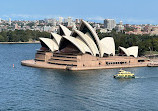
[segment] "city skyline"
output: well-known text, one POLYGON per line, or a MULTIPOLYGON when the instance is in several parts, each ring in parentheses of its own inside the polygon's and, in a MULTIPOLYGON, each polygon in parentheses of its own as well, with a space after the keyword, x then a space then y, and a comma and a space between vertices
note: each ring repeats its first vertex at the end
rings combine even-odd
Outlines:
POLYGON ((73 19, 78 18, 82 18, 89 21, 101 22, 105 19, 115 19, 116 21, 117 22, 122 21, 127 24, 158 24, 158 17, 156 14, 156 5, 158 1, 150 0, 140 0, 138 1, 134 0, 130 1, 122 0, 118 1, 114 0, 111 1, 107 0, 89 0, 83 1, 85 0, 75 1, 71 0, 63 1, 54 1, 48 0, 42 1, 44 0, 33 1, 29 0, 25 1, 15 0, 13 1, 3 1, 0 3, 4 5, 1 6, 0 18, 7 20, 9 17, 13 20, 33 20, 49 18, 56 18, 60 17, 60 16, 65 18, 71 16, 73 19))

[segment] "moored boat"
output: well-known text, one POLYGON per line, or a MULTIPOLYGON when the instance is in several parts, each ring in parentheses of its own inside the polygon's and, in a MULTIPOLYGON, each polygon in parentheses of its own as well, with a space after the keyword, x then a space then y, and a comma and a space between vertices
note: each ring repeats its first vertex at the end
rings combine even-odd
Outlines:
POLYGON ((117 78, 135 78, 135 75, 133 73, 120 69, 118 74, 117 74, 112 77, 117 78))

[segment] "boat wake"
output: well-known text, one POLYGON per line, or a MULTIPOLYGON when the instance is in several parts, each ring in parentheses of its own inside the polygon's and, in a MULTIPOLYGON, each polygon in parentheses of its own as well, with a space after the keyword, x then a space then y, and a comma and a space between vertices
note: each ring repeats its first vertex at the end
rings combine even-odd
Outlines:
POLYGON ((135 76, 136 80, 138 78, 142 78, 140 79, 145 78, 158 78, 158 77, 146 77, 142 76, 142 77, 135 76))
POLYGON ((141 77, 135 76, 136 80, 138 78, 148 78, 146 77, 141 76, 143 77, 141 77))

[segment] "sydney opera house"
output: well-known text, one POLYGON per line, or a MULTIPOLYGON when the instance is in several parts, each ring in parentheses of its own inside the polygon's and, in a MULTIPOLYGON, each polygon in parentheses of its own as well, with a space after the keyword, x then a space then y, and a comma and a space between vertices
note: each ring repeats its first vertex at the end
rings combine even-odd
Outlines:
POLYGON ((71 31, 66 27, 62 25, 59 26, 59 30, 58 34, 52 32, 50 38, 40 38, 41 48, 37 51, 35 55, 35 59, 31 60, 25 60, 21 62, 22 64, 23 65, 35 67, 46 68, 60 69, 77 70, 97 69, 110 68, 134 67, 148 66, 147 65, 148 61, 147 59, 138 57, 138 46, 133 46, 128 48, 120 47, 118 49, 118 54, 115 54, 115 43, 113 37, 106 37, 100 40, 96 32, 91 25, 87 22, 83 20, 82 20, 79 28, 80 29, 71 31))

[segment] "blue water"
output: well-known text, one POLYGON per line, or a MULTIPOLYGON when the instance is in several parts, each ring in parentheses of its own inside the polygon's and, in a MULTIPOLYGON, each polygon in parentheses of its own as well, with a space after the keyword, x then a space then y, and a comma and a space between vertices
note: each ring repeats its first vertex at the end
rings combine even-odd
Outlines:
POLYGON ((137 77, 134 79, 126 79, 118 80, 113 78, 113 75, 117 73, 119 69, 90 70, 88 71, 70 71, 62 70, 44 69, 21 66, 20 60, 33 59, 36 51, 36 49, 40 48, 40 44, 0 44, 0 110, 27 111, 33 110, 34 111, 72 111, 115 111, 113 110, 122 111, 128 111, 126 110, 134 111, 138 111, 147 110, 145 111, 154 110, 158 110, 158 68, 156 67, 151 68, 147 67, 131 68, 126 68, 124 69, 134 73, 137 77), (12 67, 14 63, 15 68, 12 67))

